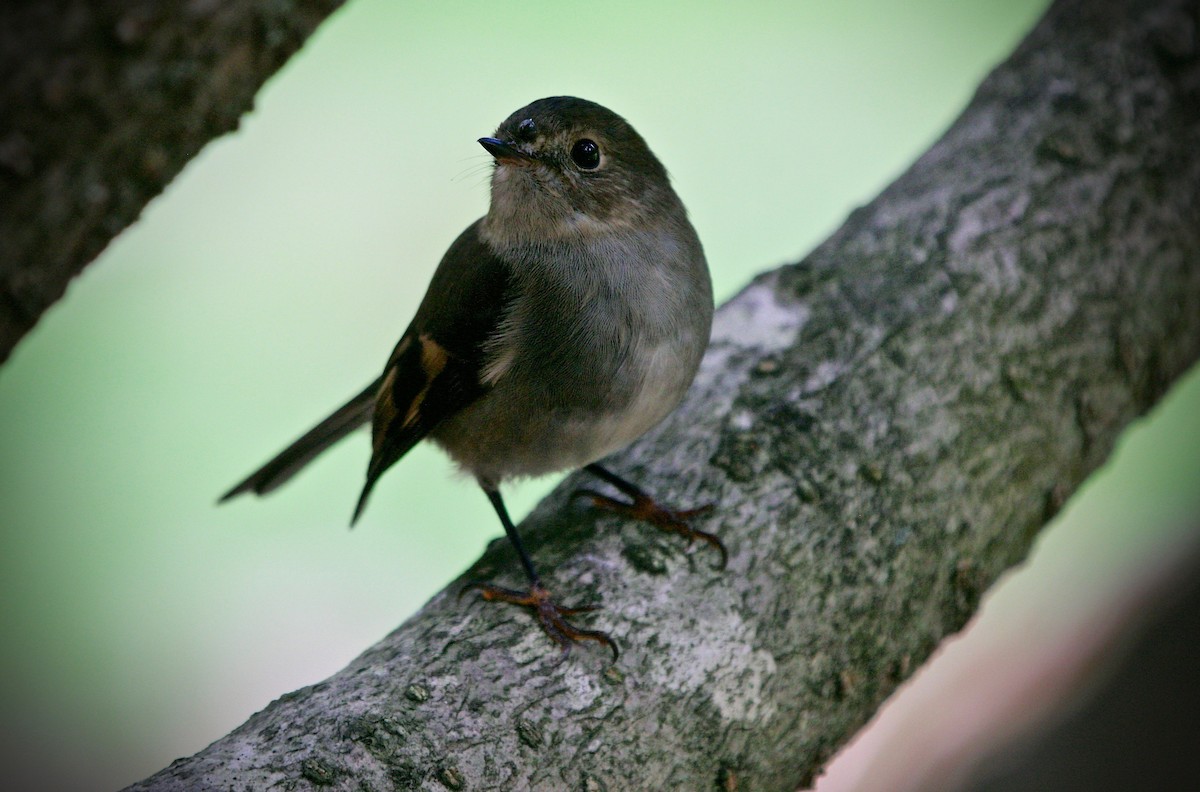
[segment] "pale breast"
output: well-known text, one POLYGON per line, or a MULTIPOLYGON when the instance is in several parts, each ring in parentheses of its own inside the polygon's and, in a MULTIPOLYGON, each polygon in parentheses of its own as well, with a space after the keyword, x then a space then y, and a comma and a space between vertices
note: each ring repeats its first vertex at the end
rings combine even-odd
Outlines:
MULTIPOLYGON (((507 308, 498 333, 489 343, 481 380, 491 388, 488 393, 430 433, 458 464, 478 477, 495 482, 515 476, 530 476, 583 466, 627 445, 663 419, 678 404, 694 376, 708 339, 712 305, 703 255, 697 248, 691 260, 663 259, 666 250, 652 239, 642 248, 611 244, 545 262, 519 262, 516 269, 523 286, 507 308)), ((669 252, 677 256, 683 251, 673 242, 669 252)))

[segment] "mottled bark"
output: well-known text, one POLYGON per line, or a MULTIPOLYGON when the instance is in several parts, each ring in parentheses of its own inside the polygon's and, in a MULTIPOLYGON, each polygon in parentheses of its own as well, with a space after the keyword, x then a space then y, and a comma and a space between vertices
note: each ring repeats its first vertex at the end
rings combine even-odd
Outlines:
MULTIPOLYGON (((602 649, 581 646, 565 663, 524 611, 456 596, 461 580, 331 679, 282 697, 225 738, 132 788, 146 790, 336 789, 341 790, 793 790, 805 783, 947 634, 961 628, 995 578, 1024 557, 1035 534, 1109 452, 1119 432, 1200 355, 1200 68, 1196 4, 1188 0, 1062 0, 1008 61, 986 80, 961 118, 912 168, 805 260, 759 278, 720 310, 710 351, 686 403, 656 431, 608 463, 673 503, 720 505, 699 527, 723 535, 732 555, 727 571, 714 571, 712 551, 569 501, 583 477, 571 477, 521 526, 541 571, 565 599, 604 603, 588 623, 611 631, 625 649, 615 666, 602 649)), ((512 550, 498 542, 464 577, 522 583, 512 550)))
POLYGON ((137 0, 17 0, 0 8, 0 363, 81 270, 143 209, 208 141, 235 128, 259 89, 341 0, 175 0, 171 2, 137 0))

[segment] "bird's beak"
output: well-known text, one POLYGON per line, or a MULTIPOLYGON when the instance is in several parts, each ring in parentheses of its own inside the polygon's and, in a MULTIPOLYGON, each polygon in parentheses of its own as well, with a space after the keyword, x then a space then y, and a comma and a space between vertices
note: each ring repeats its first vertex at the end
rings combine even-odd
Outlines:
POLYGON ((510 144, 496 138, 485 137, 477 140, 499 163, 526 164, 533 162, 534 158, 510 144))

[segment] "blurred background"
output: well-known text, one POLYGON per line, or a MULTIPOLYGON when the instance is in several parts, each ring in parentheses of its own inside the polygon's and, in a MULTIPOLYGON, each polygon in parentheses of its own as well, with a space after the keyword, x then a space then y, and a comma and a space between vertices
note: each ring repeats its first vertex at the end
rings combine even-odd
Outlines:
MULTIPOLYGON (((1045 8, 1046 0, 944 0, 715 4, 408 3, 351 0, 264 89, 239 131, 211 144, 79 280, 0 369, 0 709, 4 776, 11 789, 112 789, 134 781, 228 732, 275 697, 330 675, 400 622, 464 568, 500 530, 485 498, 433 449, 417 448, 383 480, 357 529, 346 530, 369 453, 365 434, 349 439, 275 496, 214 506, 218 495, 374 377, 409 319, 441 254, 460 230, 486 210, 489 159, 474 141, 531 99, 565 93, 596 100, 628 118, 667 165, 706 246, 720 302, 761 270, 797 260, 899 173, 954 120, 981 78, 1008 54, 1045 8)), ((1127 438, 1117 457, 1045 534, 1033 565, 1005 585, 1017 592, 994 630, 1062 635, 1046 614, 1078 619, 1177 544, 1200 499, 1200 377, 1194 374, 1127 438), (1018 582, 1043 566, 1041 583, 1018 582)), ((510 490, 515 517, 555 483, 543 479, 510 490)))

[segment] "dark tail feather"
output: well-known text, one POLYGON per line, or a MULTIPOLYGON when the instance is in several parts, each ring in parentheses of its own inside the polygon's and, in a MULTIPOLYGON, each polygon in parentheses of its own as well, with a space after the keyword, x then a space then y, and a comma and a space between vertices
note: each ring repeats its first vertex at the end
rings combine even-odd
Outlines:
POLYGON ((376 470, 373 464, 368 471, 365 483, 360 495, 350 522, 351 528, 355 525, 362 513, 366 505, 369 496, 382 470, 376 470))
POLYGON ((387 441, 379 451, 373 455, 367 471, 365 483, 357 503, 350 524, 352 528, 361 515, 371 492, 378 478, 390 467, 402 457, 427 434, 428 428, 423 427, 418 431, 407 432, 404 436, 387 441), (391 440, 399 440, 398 444, 391 440))
POLYGON ((247 491, 262 495, 273 490, 287 481, 322 452, 355 429, 370 420, 377 391, 380 386, 381 379, 377 379, 336 411, 244 480, 231 489, 220 498, 220 503, 247 491))

